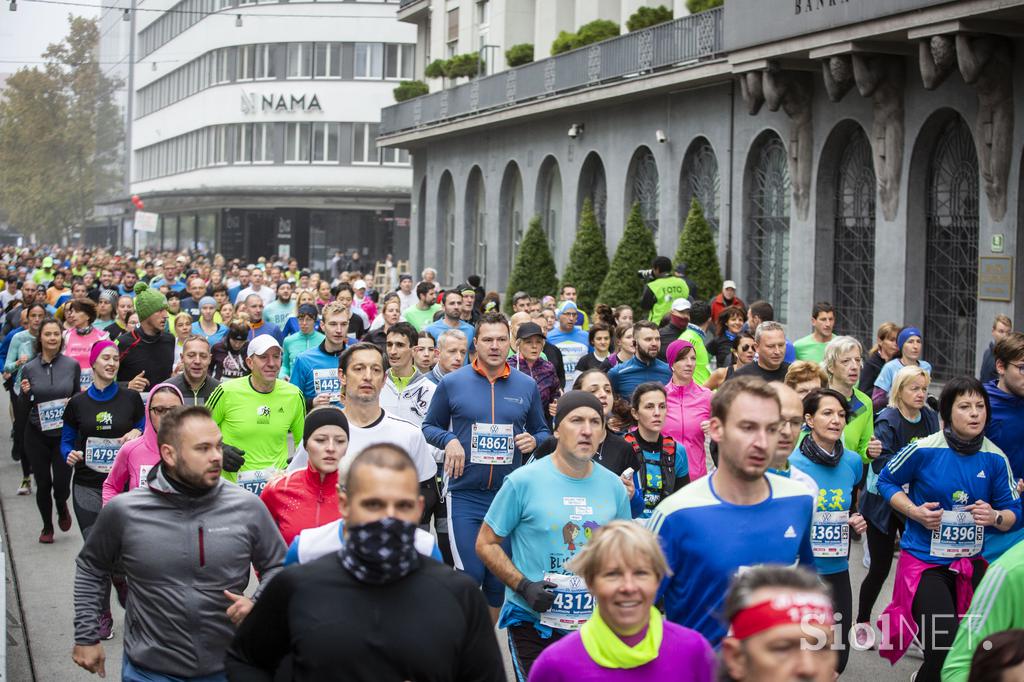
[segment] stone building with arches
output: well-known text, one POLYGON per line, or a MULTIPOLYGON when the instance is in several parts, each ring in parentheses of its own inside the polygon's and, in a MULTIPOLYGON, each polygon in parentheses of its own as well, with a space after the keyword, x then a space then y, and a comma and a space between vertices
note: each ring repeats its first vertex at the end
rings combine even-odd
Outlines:
POLYGON ((923 326, 927 356, 941 378, 973 370, 996 313, 1022 319, 1024 292, 1019 263, 1024 256, 1024 232, 1020 232, 1024 112, 1016 109, 1013 94, 1024 86, 1024 0, 727 0, 726 6, 469 82, 384 109, 378 145, 409 150, 414 163, 409 247, 415 265, 436 267, 446 282, 481 273, 488 289, 502 290, 528 219, 539 214, 560 268, 566 264, 583 200, 592 198, 611 253, 616 247, 632 202, 637 202, 662 254, 673 254, 692 197, 702 202, 716 235, 723 274, 738 282, 743 300, 768 299, 794 337, 806 334, 813 301, 832 300, 838 309, 838 329, 869 343, 877 326, 886 320, 923 326))

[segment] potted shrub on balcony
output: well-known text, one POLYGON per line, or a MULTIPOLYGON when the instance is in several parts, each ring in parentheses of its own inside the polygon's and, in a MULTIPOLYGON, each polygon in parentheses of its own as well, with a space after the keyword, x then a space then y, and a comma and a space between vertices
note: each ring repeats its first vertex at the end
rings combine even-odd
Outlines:
POLYGON ((425 66, 424 71, 424 75, 428 78, 436 79, 437 78, 441 78, 445 76, 445 72, 446 60, 436 59, 425 66))
POLYGON ((533 44, 524 43, 511 46, 505 53, 507 64, 510 68, 533 62, 534 60, 534 48, 533 44))
POLYGON ((669 21, 673 20, 673 11, 663 5, 656 7, 641 7, 628 18, 626 25, 627 29, 631 32, 637 31, 669 21))
POLYGON ((447 60, 444 71, 444 75, 449 78, 453 78, 466 77, 471 78, 476 76, 479 70, 480 64, 480 59, 478 53, 466 53, 453 56, 447 60))
POLYGON ((396 102, 403 102, 416 97, 429 93, 429 88, 427 84, 418 80, 411 80, 407 81, 403 81, 392 91, 396 102))

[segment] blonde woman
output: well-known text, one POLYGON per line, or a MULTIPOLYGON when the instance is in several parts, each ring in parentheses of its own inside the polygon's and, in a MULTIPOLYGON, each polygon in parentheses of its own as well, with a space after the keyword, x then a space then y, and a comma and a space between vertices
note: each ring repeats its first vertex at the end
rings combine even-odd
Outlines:
POLYGON ((709 644, 699 633, 666 620, 653 605, 660 582, 670 570, 655 535, 642 526, 626 521, 611 521, 598 530, 595 536, 566 566, 567 570, 582 578, 596 603, 591 618, 578 630, 550 645, 542 652, 530 671, 529 682, 614 682, 618 680, 656 679, 709 682, 715 678, 715 656, 709 644))

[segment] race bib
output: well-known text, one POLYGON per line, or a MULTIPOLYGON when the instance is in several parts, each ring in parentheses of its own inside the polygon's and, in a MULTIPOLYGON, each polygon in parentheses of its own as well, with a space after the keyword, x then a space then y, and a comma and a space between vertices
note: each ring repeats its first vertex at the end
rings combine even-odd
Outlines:
POLYGON ((340 395, 341 387, 337 369, 324 368, 326 369, 313 369, 313 387, 315 396, 325 395, 329 395, 332 402, 340 402, 340 395))
POLYGON ((472 428, 470 462, 474 464, 495 465, 509 465, 513 463, 514 451, 513 425, 507 424, 475 423, 472 428))
POLYGON ((84 462, 87 467, 100 473, 106 474, 110 472, 117 454, 121 447, 119 440, 114 438, 105 438, 91 437, 86 440, 84 456, 84 462))
POLYGON ((153 465, 140 465, 139 472, 139 487, 145 487, 147 484, 147 479, 149 473, 153 467, 153 465))
POLYGON ((44 402, 37 405, 37 410, 40 427, 40 430, 44 432, 63 428, 63 413, 68 399, 58 399, 56 400, 44 402))
POLYGON ((82 369, 80 376, 80 391, 86 391, 93 383, 93 372, 91 368, 87 369, 82 369))
POLYGON ((237 484, 241 487, 259 496, 262 492, 269 480, 279 472, 275 469, 270 468, 268 469, 247 471, 238 473, 237 484))
POLYGON ((589 352, 588 346, 575 342, 565 342, 557 345, 562 354, 564 370, 566 377, 566 385, 570 387, 579 374, 576 368, 577 363, 589 352))
POLYGON ((976 524, 970 512, 961 510, 949 511, 943 510, 940 528, 932 531, 930 550, 932 556, 943 558, 961 558, 975 556, 982 551, 984 539, 984 527, 976 524))
POLYGON ((575 575, 553 574, 549 573, 544 575, 544 580, 557 584, 554 590, 555 597, 552 607, 547 611, 539 615, 541 624, 554 628, 565 630, 577 630, 591 617, 595 601, 592 594, 588 592, 585 582, 581 577, 575 575))
POLYGON ((813 519, 811 540, 813 555, 818 558, 836 558, 847 557, 849 553, 849 511, 815 511, 813 519))

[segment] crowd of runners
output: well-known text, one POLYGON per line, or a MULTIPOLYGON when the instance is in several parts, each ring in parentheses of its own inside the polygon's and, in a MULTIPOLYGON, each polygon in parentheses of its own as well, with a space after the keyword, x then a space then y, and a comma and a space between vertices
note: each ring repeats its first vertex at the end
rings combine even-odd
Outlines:
POLYGON ((503 680, 508 677, 498 637, 506 638, 514 679, 544 681, 644 680, 832 681, 855 656, 920 657, 917 682, 1024 680, 1024 339, 1006 316, 996 317, 978 376, 933 376, 919 320, 886 322, 872 340, 841 335, 844 313, 823 300, 785 328, 767 301, 743 302, 732 280, 718 292, 696 292, 665 257, 656 259, 638 307, 580 309, 570 282, 553 297, 488 291, 479 276, 442 284, 435 273, 366 272, 359 258, 337 254, 322 273, 265 258, 252 265, 209 255, 8 248, 1 250, 4 379, 11 405, 13 456, 23 467, 18 494, 35 495, 44 545, 77 525, 84 542, 74 566, 74 662, 89 672, 105 673, 104 641, 124 628, 124 681, 312 680, 503 680), (862 543, 866 579, 853 585, 849 565, 853 543, 862 543), (125 606, 124 623, 114 623, 112 599, 125 606))

